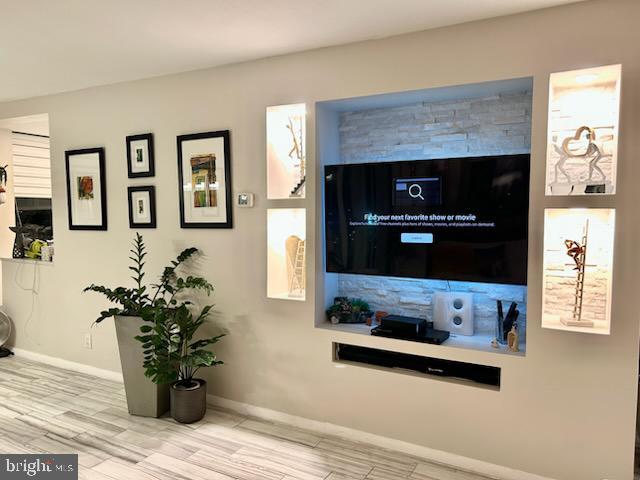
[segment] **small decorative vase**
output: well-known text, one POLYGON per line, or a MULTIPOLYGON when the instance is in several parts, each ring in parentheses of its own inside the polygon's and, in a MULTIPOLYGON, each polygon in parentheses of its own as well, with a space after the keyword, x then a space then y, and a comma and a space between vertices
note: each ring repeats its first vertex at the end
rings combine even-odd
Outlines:
POLYGON ((201 379, 193 379, 193 385, 185 384, 185 382, 176 382, 171 385, 170 393, 171 407, 171 415, 177 422, 187 424, 193 423, 202 419, 206 413, 207 406, 206 402, 207 388, 207 384, 205 380, 201 379))

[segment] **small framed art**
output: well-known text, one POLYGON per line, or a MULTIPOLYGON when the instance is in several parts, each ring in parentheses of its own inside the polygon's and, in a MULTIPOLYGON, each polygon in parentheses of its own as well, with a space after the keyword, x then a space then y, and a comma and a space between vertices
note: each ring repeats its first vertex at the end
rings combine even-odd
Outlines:
POLYGON ((130 228, 134 229, 145 228, 156 228, 155 193, 155 186, 130 186, 128 190, 129 222, 130 228))
POLYGON ((230 135, 229 130, 177 136, 177 142, 180 212, 180 222, 182 228, 232 228, 232 219, 230 135))
POLYGON ((105 165, 105 154, 103 148, 91 148, 87 149, 65 151, 67 194, 69 230, 107 230, 107 215, 105 165))
POLYGON ((127 152, 128 178, 153 177, 155 174, 155 165, 153 139, 153 133, 130 136, 126 136, 127 152))

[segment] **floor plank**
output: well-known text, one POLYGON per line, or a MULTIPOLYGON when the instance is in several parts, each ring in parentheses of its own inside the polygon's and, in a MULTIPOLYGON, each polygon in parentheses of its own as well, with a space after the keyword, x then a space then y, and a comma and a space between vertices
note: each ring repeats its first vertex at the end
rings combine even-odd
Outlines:
POLYGON ((155 466, 172 473, 181 475, 194 480, 233 480, 234 477, 229 476, 189 462, 177 459, 158 453, 154 453, 144 460, 141 465, 146 465, 155 466))
POLYGON ((283 476, 280 472, 231 457, 224 457, 207 450, 201 450, 188 457, 186 460, 191 463, 211 469, 220 473, 228 475, 241 480, 281 480, 283 476))
POLYGON ((270 423, 253 419, 248 419, 239 424, 239 428, 265 434, 274 437, 309 446, 315 446, 322 440, 321 436, 307 431, 287 426, 270 423))
POLYGON ((490 480, 489 478, 480 476, 470 473, 431 463, 419 463, 409 479, 413 480, 490 480))

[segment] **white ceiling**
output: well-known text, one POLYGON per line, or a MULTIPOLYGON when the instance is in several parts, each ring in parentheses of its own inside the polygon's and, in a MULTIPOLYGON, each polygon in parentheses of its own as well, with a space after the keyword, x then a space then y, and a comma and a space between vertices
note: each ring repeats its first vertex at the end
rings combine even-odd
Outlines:
POLYGON ((578 0, 27 0, 0 0, 0 102, 179 72, 293 52, 410 32, 570 3, 578 0))

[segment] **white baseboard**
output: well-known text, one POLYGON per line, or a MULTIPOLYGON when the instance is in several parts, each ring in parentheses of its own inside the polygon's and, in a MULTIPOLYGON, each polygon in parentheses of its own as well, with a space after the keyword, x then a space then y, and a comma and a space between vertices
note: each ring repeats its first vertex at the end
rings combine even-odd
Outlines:
MULTIPOLYGON (((502 480, 553 480, 553 479, 458 455, 350 428, 293 415, 208 394, 207 398, 209 404, 225 408, 241 414, 257 417, 265 420, 282 423, 303 429, 314 431, 322 434, 336 436, 358 442, 368 443, 379 447, 404 453, 437 463, 502 480)), ((15 355, 31 360, 113 381, 123 382, 121 373, 90 366, 67 360, 21 349, 13 348, 15 355)))
POLYGON ((265 420, 287 424, 299 428, 339 437, 358 442, 368 443, 379 447, 404 453, 436 463, 502 480, 552 480, 554 479, 533 474, 459 455, 441 451, 403 441, 382 436, 350 428, 297 416, 212 395, 207 395, 208 403, 245 415, 257 417, 265 420))
POLYGON ((75 362, 30 351, 17 348, 12 349, 16 356, 21 357, 26 359, 43 363, 57 367, 95 376, 103 379, 120 382, 123 382, 123 378, 121 373, 90 366, 75 362))

